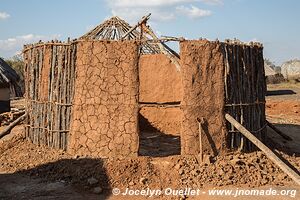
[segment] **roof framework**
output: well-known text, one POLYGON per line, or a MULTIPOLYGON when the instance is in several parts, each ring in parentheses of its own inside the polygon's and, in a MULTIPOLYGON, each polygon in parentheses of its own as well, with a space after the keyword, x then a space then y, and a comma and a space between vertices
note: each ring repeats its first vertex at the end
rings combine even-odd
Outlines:
POLYGON ((180 69, 179 62, 179 55, 173 50, 164 43, 171 40, 178 41, 179 39, 171 37, 167 38, 163 38, 159 39, 154 33, 150 26, 146 24, 146 23, 149 18, 150 14, 143 17, 135 26, 131 26, 125 21, 117 16, 115 16, 107 20, 79 38, 80 39, 108 40, 138 40, 142 42, 141 49, 140 48, 141 54, 164 54, 171 59, 171 60, 176 66, 178 70, 180 69))

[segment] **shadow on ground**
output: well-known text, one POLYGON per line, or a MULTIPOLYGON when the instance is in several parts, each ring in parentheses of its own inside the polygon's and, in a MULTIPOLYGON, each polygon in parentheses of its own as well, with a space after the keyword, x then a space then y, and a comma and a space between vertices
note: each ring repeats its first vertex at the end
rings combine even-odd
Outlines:
POLYGON ((292 90, 288 90, 284 89, 285 90, 268 90, 266 96, 271 96, 286 95, 291 95, 298 94, 292 90))
POLYGON ((267 135, 270 140, 269 141, 270 145, 274 148, 285 153, 285 154, 292 155, 299 157, 300 155, 300 125, 292 124, 279 124, 274 123, 273 125, 280 130, 285 134, 292 138, 292 142, 285 139, 277 133, 272 129, 268 127, 267 131, 267 135))
POLYGON ((140 131, 139 140, 139 155, 141 156, 162 157, 174 155, 180 155, 181 147, 180 140, 180 136, 177 136, 165 134, 161 132, 157 129, 151 125, 149 121, 141 115, 139 115, 139 127, 140 131))
POLYGON ((76 199, 80 200, 91 199, 107 199, 110 195, 111 187, 108 180, 109 180, 103 165, 103 161, 100 159, 94 159, 84 158, 82 159, 65 159, 45 164, 26 170, 24 170, 9 174, 0 174, 0 199, 47 199, 45 200, 54 199, 76 199), (86 181, 92 177, 96 178, 99 182, 91 185, 86 181), (96 187, 100 187, 104 190, 101 194, 95 194, 93 190, 96 187))

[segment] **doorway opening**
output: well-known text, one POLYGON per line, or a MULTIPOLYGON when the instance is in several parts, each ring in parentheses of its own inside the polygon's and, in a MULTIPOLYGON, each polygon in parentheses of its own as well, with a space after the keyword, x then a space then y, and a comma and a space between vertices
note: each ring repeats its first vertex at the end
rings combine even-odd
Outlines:
POLYGON ((150 55, 141 55, 139 62, 139 104, 140 108, 139 113, 139 155, 143 156, 160 157, 174 155, 180 155, 181 150, 180 139, 180 132, 182 120, 182 112, 180 108, 180 104, 182 97, 182 88, 181 73, 165 54, 152 54, 150 55))

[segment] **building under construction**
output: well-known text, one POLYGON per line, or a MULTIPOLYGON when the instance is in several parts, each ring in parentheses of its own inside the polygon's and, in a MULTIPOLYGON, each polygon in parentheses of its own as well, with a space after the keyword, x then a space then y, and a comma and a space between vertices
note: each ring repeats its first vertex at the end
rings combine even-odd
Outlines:
POLYGON ((118 17, 111 18, 76 40, 64 42, 52 41, 24 46, 27 115, 26 124, 26 136, 36 144, 45 144, 51 147, 64 149, 72 153, 97 157, 152 155, 148 152, 157 150, 158 155, 165 155, 162 148, 174 148, 173 154, 191 155, 202 154, 217 154, 233 150, 253 151, 254 146, 224 118, 227 112, 263 142, 266 134, 265 101, 266 88, 262 45, 257 43, 244 44, 238 41, 209 41, 205 39, 189 40, 182 38, 166 37, 158 38, 147 24, 148 15, 133 27, 118 17), (166 44, 170 41, 180 42, 180 53, 178 54, 166 44), (146 145, 155 140, 158 144, 145 149, 142 145, 146 145))

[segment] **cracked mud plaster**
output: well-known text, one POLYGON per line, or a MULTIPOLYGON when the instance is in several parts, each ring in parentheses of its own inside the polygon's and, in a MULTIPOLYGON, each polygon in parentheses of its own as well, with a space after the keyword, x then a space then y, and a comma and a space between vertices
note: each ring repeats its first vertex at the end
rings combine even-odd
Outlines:
POLYGON ((182 87, 181 72, 177 71, 176 67, 166 55, 162 54, 153 54, 149 55, 141 55, 139 62, 139 77, 140 81, 139 90, 139 101, 142 102, 162 103, 171 102, 180 102, 182 99, 182 87))
POLYGON ((107 41, 80 41, 77 45, 77 55, 75 93, 74 100, 73 121, 71 129, 69 151, 74 154, 95 157, 114 157, 137 156, 138 148, 138 58, 138 44, 133 41, 115 41, 111 42, 107 41))
MULTIPOLYGON (((176 69, 176 67, 166 55, 162 54, 153 54, 149 55, 141 55, 139 62, 139 101, 149 103, 169 103, 180 102, 182 99, 182 87, 181 72, 176 69)), ((155 128, 159 130, 162 133, 174 135, 179 135, 181 126, 182 117, 182 113, 179 107, 144 107, 140 110, 140 114, 155 128)), ((143 130, 144 127, 140 126, 140 130, 143 130)))
POLYGON ((224 107, 224 59, 222 52, 221 44, 216 42, 211 42, 204 40, 195 40, 191 41, 184 41, 180 43, 180 51, 183 85, 183 101, 181 102, 181 106, 183 113, 183 118, 181 130, 181 155, 195 155, 199 153, 199 129, 197 119, 202 117, 206 119, 207 124, 204 125, 202 133, 202 143, 204 153, 215 154, 225 147, 225 138, 226 130, 223 111, 224 107))

